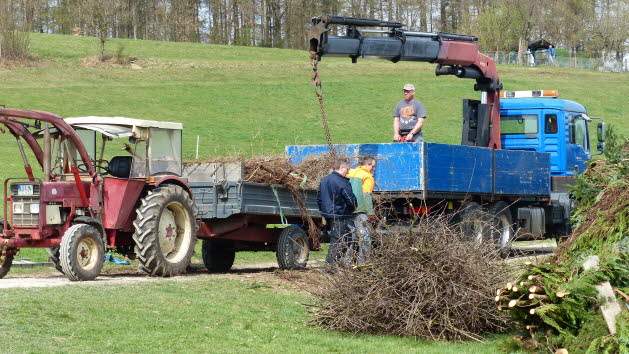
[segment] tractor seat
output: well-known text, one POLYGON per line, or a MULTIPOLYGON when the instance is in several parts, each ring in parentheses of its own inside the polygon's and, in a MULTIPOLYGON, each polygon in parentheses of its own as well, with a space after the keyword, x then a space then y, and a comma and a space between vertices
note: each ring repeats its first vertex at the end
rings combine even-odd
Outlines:
POLYGON ((108 174, 114 177, 123 178, 129 178, 131 169, 132 161, 132 156, 115 156, 110 160, 107 170, 108 174))

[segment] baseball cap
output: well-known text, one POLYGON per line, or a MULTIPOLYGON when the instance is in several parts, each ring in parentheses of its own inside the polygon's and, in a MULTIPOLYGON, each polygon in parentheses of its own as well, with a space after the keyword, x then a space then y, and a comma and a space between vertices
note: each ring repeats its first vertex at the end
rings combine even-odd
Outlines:
POLYGON ((403 90, 415 91, 415 88, 413 84, 406 84, 405 86, 404 84, 403 90))

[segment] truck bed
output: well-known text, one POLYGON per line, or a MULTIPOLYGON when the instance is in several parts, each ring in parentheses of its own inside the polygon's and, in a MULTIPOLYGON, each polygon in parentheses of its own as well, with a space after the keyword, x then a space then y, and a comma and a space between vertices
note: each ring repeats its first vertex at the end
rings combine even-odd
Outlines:
MULTIPOLYGON (((433 143, 386 143, 384 144, 351 144, 335 145, 335 150, 339 153, 347 155, 355 163, 360 155, 370 155, 376 158, 378 163, 375 175, 376 191, 384 193, 413 193, 425 198, 445 196, 463 196, 468 194, 509 195, 524 199, 550 196, 550 154, 526 151, 504 150, 495 150, 487 148, 433 143)), ((329 151, 328 145, 315 145, 299 146, 286 146, 286 154, 296 165, 309 155, 319 155, 329 151)))

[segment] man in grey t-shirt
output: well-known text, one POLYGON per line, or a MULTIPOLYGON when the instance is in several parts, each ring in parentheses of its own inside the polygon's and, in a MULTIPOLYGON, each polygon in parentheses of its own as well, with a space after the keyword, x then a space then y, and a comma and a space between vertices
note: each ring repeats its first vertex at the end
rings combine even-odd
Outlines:
POLYGON ((394 116, 394 121, 393 125, 394 135, 393 140, 396 142, 423 142, 422 128, 426 115, 423 104, 414 98, 415 90, 414 85, 410 84, 406 84, 403 89, 405 99, 398 103, 393 114, 394 116))

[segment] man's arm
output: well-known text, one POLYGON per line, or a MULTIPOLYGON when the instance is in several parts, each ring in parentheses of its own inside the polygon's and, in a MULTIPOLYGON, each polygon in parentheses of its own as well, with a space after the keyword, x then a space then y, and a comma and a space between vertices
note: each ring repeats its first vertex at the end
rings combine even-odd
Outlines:
POLYGON ((399 131, 399 124, 400 120, 399 117, 395 117, 394 120, 393 125, 393 129, 394 133, 393 140, 397 142, 398 141, 400 141, 401 137, 399 131))
POLYGON ((420 132, 425 120, 425 117, 420 117, 417 122, 413 129, 411 131, 407 136, 407 140, 412 138, 412 137, 420 132))
POLYGON ((352 207, 352 211, 356 210, 357 204, 357 199, 354 193, 353 192, 351 185, 349 181, 348 181, 341 187, 342 191, 341 192, 347 203, 352 207))

